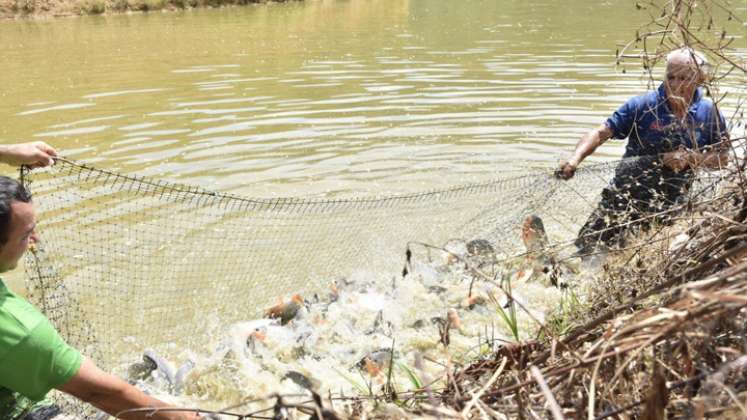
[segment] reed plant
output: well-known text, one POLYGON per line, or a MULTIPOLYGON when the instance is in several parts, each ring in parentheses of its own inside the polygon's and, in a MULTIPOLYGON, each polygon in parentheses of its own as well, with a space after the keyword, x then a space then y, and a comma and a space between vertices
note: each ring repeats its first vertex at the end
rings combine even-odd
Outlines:
POLYGON ((509 275, 503 277, 501 284, 501 288, 506 292, 507 298, 506 304, 501 304, 500 300, 491 292, 488 293, 488 297, 491 303, 494 307, 499 317, 510 332, 515 341, 518 342, 521 340, 520 335, 517 312, 516 304, 512 296, 511 279, 509 275))

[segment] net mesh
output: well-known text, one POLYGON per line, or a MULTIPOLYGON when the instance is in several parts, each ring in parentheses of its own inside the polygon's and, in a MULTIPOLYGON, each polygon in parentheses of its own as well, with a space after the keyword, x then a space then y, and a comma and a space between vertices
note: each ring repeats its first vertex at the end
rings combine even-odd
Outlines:
POLYGON ((216 317, 223 324, 254 318, 280 298, 297 292, 306 297, 326 289, 333 280, 361 275, 384 282, 401 275, 407 246, 411 241, 441 246, 451 239, 485 239, 494 247, 497 261, 527 252, 522 239, 522 225, 529 214, 541 216, 552 247, 569 255, 587 243, 602 241, 608 246, 621 246, 620 235, 600 235, 665 213, 686 208, 683 203, 713 196, 720 172, 703 173, 686 192, 666 193, 666 186, 687 187, 692 181, 668 178, 650 157, 623 161, 584 166, 571 180, 561 181, 548 171, 423 193, 376 198, 326 200, 289 198, 253 199, 134 176, 128 176, 61 159, 54 167, 22 173, 23 181, 32 192, 37 209, 42 242, 27 256, 28 292, 30 300, 46 314, 68 342, 108 370, 136 360, 145 348, 176 342, 198 349, 216 324, 205 321, 216 317), (601 206, 599 194, 628 198, 601 206), (576 235, 586 222, 584 234, 590 241, 579 242, 576 235), (596 225, 588 223, 590 213, 596 215, 596 225), (641 191, 651 193, 642 200, 641 191))

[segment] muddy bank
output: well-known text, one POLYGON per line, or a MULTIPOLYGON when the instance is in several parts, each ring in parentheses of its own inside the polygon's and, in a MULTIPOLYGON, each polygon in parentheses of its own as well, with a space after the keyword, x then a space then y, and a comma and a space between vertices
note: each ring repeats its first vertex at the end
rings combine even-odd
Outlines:
POLYGON ((29 18, 40 18, 118 13, 158 11, 169 11, 208 7, 234 6, 289 1, 287 0, 0 0, 0 19, 29 18))

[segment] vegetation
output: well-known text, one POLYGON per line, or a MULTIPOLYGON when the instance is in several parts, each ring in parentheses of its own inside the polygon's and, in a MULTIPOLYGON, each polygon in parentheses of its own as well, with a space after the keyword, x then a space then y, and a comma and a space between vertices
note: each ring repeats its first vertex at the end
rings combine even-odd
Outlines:
POLYGON ((94 15, 108 13, 137 12, 143 12, 165 10, 178 10, 205 7, 217 7, 283 1, 285 0, 0 0, 0 18, 16 18, 21 17, 46 16, 94 15))

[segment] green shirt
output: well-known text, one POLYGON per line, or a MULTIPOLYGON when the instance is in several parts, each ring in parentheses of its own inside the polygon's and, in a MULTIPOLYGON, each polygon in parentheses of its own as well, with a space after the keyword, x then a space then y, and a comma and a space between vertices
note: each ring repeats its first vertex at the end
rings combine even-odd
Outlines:
POLYGON ((75 375, 80 367, 83 359, 80 353, 65 343, 51 324, 41 312, 27 301, 10 291, 0 278, 0 419, 14 418, 32 406, 33 402, 42 400, 50 390, 65 383, 75 375))

